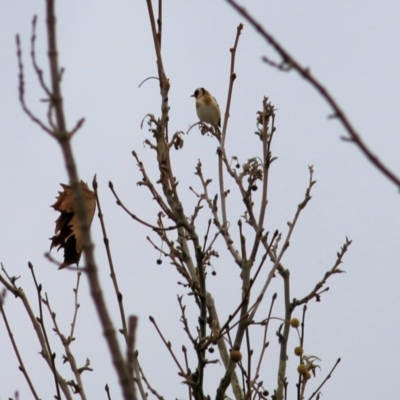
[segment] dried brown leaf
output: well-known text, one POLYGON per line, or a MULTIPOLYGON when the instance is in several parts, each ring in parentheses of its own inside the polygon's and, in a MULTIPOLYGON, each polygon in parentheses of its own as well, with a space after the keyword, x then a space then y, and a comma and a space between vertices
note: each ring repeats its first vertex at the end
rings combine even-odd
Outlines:
MULTIPOLYGON (((59 268, 64 268, 72 264, 78 264, 82 251, 82 236, 80 227, 76 212, 76 208, 74 204, 73 194, 70 185, 61 184, 63 191, 60 191, 55 203, 51 206, 61 214, 56 221, 55 234, 51 239, 51 245, 50 250, 55 247, 64 249, 64 261, 59 268)), ((86 205, 88 221, 90 227, 96 208, 96 204, 94 192, 89 188, 85 182, 81 181, 81 187, 86 205)))

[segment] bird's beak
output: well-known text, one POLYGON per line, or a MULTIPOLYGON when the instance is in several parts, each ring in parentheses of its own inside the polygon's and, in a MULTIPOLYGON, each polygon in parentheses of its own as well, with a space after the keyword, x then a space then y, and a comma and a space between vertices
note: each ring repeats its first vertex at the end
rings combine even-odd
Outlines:
POLYGON ((191 97, 195 97, 194 93, 193 95, 189 96, 191 97))

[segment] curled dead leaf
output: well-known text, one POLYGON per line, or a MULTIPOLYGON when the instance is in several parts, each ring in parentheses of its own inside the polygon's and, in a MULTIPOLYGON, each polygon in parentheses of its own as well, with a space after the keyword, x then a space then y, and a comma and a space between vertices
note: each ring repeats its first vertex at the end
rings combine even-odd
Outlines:
MULTIPOLYGON (((64 262, 60 265, 59 270, 73 264, 78 265, 82 251, 82 236, 76 212, 71 186, 65 184, 61 184, 63 191, 60 191, 55 203, 51 207, 60 212, 60 216, 56 221, 55 234, 51 239, 51 243, 50 250, 55 247, 64 249, 64 262)), ((94 192, 90 190, 86 183, 81 180, 81 187, 85 201, 89 226, 90 226, 96 209, 96 204, 94 192)))

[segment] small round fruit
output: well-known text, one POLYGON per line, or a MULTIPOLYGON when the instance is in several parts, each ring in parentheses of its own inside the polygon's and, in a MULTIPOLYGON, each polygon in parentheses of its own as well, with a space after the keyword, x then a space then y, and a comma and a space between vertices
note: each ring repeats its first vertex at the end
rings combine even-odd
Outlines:
POLYGON ((242 357, 240 350, 234 349, 232 349, 230 353, 230 357, 232 361, 237 362, 241 361, 242 357))
POLYGON ((290 321, 290 325, 295 328, 298 328, 300 325, 300 321, 296 318, 292 318, 290 321))
POLYGON ((300 364, 297 368, 298 373, 304 376, 308 373, 309 373, 307 366, 304 364, 300 364))
POLYGON ((303 348, 300 346, 296 346, 294 350, 295 355, 300 356, 303 354, 303 348))

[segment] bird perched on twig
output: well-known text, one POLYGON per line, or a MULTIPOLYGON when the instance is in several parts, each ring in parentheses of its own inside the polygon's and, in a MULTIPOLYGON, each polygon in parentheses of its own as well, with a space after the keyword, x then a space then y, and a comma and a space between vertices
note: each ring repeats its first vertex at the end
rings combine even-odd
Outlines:
POLYGON ((194 93, 191 97, 194 97, 196 100, 196 108, 197 114, 201 122, 204 122, 210 124, 215 127, 221 127, 221 115, 220 111, 219 106, 215 98, 205 89, 201 87, 201 88, 196 89, 194 93))

